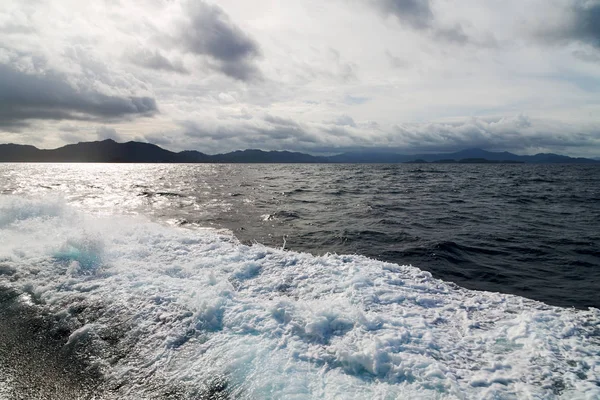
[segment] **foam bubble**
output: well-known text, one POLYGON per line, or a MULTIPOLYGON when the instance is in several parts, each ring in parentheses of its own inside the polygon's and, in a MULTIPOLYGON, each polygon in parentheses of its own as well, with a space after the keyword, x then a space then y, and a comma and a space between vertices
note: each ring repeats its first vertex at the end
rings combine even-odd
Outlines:
POLYGON ((516 296, 467 290, 433 278, 430 274, 413 267, 385 263, 358 256, 327 255, 320 257, 264 247, 240 245, 235 238, 222 232, 161 225, 139 218, 113 216, 95 217, 73 211, 68 206, 14 197, 0 197, 0 284, 25 292, 70 328, 64 344, 75 349, 93 346, 96 363, 101 366, 108 386, 122 398, 140 398, 170 387, 191 398, 203 393, 224 392, 235 398, 577 398, 600 397, 600 311, 556 308, 516 296))

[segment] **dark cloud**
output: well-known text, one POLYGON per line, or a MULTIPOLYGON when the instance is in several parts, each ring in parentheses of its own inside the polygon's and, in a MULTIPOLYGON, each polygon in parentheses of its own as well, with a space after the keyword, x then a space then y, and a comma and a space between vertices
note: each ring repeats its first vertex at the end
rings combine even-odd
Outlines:
POLYGON ((398 18, 401 22, 406 24, 416 29, 427 29, 432 25, 434 17, 431 9, 429 0, 374 0, 373 3, 386 13, 393 15, 398 18))
POLYGON ((222 9, 215 5, 208 4, 203 1, 189 1, 185 4, 187 16, 186 22, 181 28, 177 42, 189 52, 201 56, 207 56, 211 65, 232 78, 245 81, 260 78, 260 73, 253 61, 260 55, 259 45, 231 21, 229 17, 222 9))
MULTIPOLYGON (((536 37, 547 43, 556 44, 568 44, 574 42, 590 45, 596 49, 600 49, 600 0, 570 0, 567 5, 562 14, 563 19, 561 22, 540 26, 535 32, 536 37)), ((587 57, 589 62, 591 57, 587 57)))
POLYGON ((26 73, 10 65, 0 64, 0 125, 6 127, 15 127, 27 125, 29 120, 93 120, 97 119, 108 120, 118 120, 141 116, 150 116, 158 112, 155 100, 151 97, 119 96, 105 94, 84 85, 74 86, 65 75, 50 71, 40 74, 26 73))
POLYGON ((566 36, 573 40, 577 40, 591 45, 597 48, 600 48, 600 1, 583 1, 576 1, 572 8, 575 18, 565 31, 566 36))
POLYGON ((157 50, 153 51, 146 49, 142 49, 135 51, 126 54, 126 59, 135 65, 154 70, 160 70, 182 74, 189 74, 189 72, 183 65, 181 61, 177 62, 174 62, 168 59, 157 50))
POLYGON ((453 26, 445 26, 438 23, 432 9, 430 0, 369 0, 370 3, 386 15, 394 16, 400 23, 413 29, 426 32, 436 40, 462 45, 465 44, 489 45, 488 41, 481 42, 471 39, 464 31, 461 25, 457 24, 453 26))
POLYGON ((1 109, 0 111, 0 130, 8 132, 21 132, 25 128, 27 128, 30 124, 23 120, 17 120, 13 118, 4 118, 1 109))

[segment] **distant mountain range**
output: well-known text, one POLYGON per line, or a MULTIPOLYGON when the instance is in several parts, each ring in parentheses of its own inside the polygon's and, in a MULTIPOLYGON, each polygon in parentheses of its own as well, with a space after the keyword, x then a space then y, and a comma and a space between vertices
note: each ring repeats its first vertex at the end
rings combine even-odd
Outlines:
POLYGON ((387 152, 374 152, 366 151, 347 153, 329 157, 330 162, 385 163, 424 162, 431 163, 542 163, 598 163, 598 160, 586 158, 577 158, 550 153, 541 153, 534 155, 519 155, 508 152, 492 152, 476 148, 471 148, 452 153, 422 154, 410 155, 387 152))
POLYGON ((55 149, 39 149, 31 145, 0 144, 0 162, 88 162, 111 163, 407 163, 411 162, 418 163, 600 163, 598 159, 576 158, 549 153, 522 156, 507 152, 491 152, 480 149, 468 149, 453 153, 427 154, 410 155, 381 151, 364 151, 350 152, 332 156, 314 156, 298 152, 278 151, 246 150, 214 155, 210 155, 196 151, 173 152, 149 143, 135 142, 119 143, 110 139, 102 141, 77 143, 68 145, 55 149))

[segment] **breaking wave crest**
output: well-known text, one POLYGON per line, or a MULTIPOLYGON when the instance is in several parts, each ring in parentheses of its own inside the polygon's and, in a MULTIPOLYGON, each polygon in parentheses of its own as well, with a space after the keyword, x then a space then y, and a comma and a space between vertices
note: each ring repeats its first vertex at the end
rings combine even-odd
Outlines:
MULTIPOLYGON (((0 305, 4 317, 44 316, 44 333, 60 344, 57 350, 83 361, 95 384, 90 386, 99 398, 371 398, 592 398, 600 395, 600 310, 562 309, 512 295, 467 290, 436 279, 417 268, 381 262, 358 256, 327 255, 319 257, 256 245, 242 246, 233 236, 205 229, 168 226, 133 217, 87 215, 57 201, 34 200, 6 195, 0 198, 0 305)), ((9 393, 14 382, 7 378, 0 385, 0 393, 9 393)))

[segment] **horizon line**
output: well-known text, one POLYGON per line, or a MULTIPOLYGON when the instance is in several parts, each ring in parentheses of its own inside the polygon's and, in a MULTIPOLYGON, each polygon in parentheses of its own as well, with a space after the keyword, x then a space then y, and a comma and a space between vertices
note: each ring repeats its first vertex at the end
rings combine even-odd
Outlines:
POLYGON ((412 153, 403 151, 396 148, 368 147, 361 147, 338 152, 332 151, 323 151, 315 153, 310 153, 303 151, 282 149, 280 150, 267 150, 259 148, 254 148, 238 149, 229 151, 210 154, 194 149, 186 149, 178 151, 167 148, 155 143, 132 140, 120 142, 110 138, 99 140, 81 141, 74 143, 68 143, 58 147, 50 148, 41 148, 31 144, 9 143, 0 143, 0 146, 10 145, 19 146, 29 146, 41 151, 51 151, 74 145, 96 143, 110 142, 121 145, 125 144, 132 143, 156 146, 161 149, 177 154, 184 152, 197 152, 209 156, 224 155, 237 152, 254 151, 281 153, 293 153, 307 155, 314 157, 326 158, 348 154, 372 151, 372 152, 391 155, 408 156, 447 154, 458 153, 471 150, 483 151, 496 154, 506 153, 517 156, 523 157, 541 155, 552 155, 563 156, 578 159, 600 160, 600 156, 582 157, 549 152, 550 153, 520 154, 504 150, 490 150, 480 147, 468 147, 457 150, 437 150, 416 152, 412 153))

